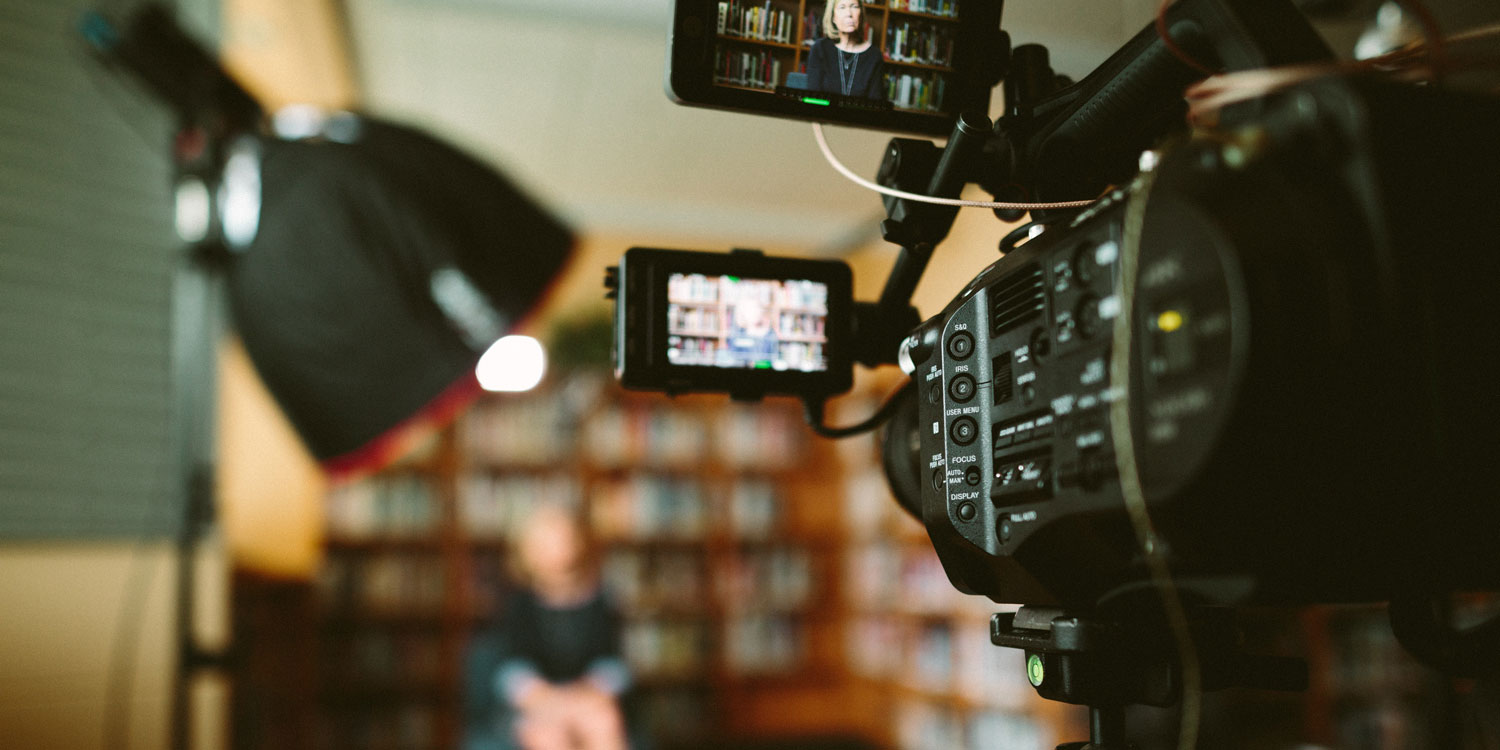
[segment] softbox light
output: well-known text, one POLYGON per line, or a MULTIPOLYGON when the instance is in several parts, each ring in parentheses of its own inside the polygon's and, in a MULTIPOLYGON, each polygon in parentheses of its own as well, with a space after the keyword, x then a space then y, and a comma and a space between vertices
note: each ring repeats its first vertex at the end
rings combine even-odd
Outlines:
POLYGON ((540 301, 569 256, 574 241, 569 231, 496 171, 451 146, 413 129, 368 118, 342 122, 341 140, 262 141, 260 218, 253 241, 229 263, 228 294, 236 327, 259 374, 315 457, 335 475, 383 463, 412 422, 444 421, 480 392, 473 370, 483 351, 520 322, 540 301))
POLYGON ((381 464, 416 422, 444 422, 481 390, 473 371, 481 355, 536 307, 570 255, 573 239, 569 231, 495 170, 448 144, 412 128, 348 114, 329 118, 297 139, 269 137, 261 105, 159 3, 145 3, 119 25, 101 13, 85 13, 79 31, 101 62, 129 73, 178 114, 180 125, 172 150, 178 173, 178 230, 224 273, 234 321, 255 369, 316 459, 334 475, 381 464))

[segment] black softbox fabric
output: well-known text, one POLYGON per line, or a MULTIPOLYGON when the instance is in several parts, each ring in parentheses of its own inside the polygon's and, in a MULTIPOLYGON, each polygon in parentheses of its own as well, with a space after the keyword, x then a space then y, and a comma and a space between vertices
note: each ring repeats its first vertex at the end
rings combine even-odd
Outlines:
POLYGON ((569 231, 494 170, 438 140, 408 128, 365 119, 354 141, 270 141, 263 145, 261 221, 254 242, 232 261, 227 284, 237 330, 261 377, 313 454, 333 473, 381 462, 397 429, 414 420, 447 418, 479 391, 472 370, 486 346, 535 308, 568 258, 574 242, 569 231))

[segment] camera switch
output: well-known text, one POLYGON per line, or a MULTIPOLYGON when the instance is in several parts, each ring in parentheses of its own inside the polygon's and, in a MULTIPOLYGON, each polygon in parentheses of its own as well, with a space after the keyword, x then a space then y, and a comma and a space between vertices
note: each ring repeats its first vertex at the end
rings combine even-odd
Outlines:
POLYGON ((964 478, 967 485, 972 486, 976 486, 980 483, 982 476, 980 471, 977 467, 971 466, 965 471, 964 478))

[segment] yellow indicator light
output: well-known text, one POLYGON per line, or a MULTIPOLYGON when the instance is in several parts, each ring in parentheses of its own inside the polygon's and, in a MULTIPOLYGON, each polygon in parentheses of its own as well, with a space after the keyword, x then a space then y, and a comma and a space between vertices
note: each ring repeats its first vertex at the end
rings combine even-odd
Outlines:
POLYGON ((1184 319, 1180 313, 1174 310, 1169 310, 1163 312, 1158 315, 1156 322, 1158 329, 1164 332, 1173 332, 1177 330, 1182 326, 1184 319))

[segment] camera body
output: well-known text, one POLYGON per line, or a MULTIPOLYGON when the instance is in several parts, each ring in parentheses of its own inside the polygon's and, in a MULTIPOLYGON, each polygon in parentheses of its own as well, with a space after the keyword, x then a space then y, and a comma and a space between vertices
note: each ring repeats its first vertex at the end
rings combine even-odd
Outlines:
POLYGON ((1500 523, 1492 461, 1497 403, 1484 374, 1499 360, 1491 288, 1499 270, 1500 220, 1483 204, 1500 189, 1497 101, 1419 88, 1329 77, 1269 97, 1215 132, 1167 152, 1149 188, 1119 190, 1064 226, 1053 227, 989 267, 905 344, 916 386, 922 518, 953 585, 1000 602, 1104 607, 1152 589, 1139 542, 1130 524, 1117 469, 1116 421, 1126 414, 1146 507, 1176 584, 1194 601, 1217 604, 1383 600, 1404 593, 1500 585, 1500 546, 1486 539, 1500 523), (1111 370, 1111 354, 1122 341, 1130 347, 1128 388, 1111 370), (1122 287, 1122 264, 1137 257, 1137 285, 1122 287), (1128 305, 1132 326, 1117 337, 1115 326, 1128 305))
MULTIPOLYGON (((1500 188, 1500 99, 1337 72, 1330 52, 1290 2, 1183 0, 1077 84, 1065 85, 1029 48, 1010 55, 1005 116, 991 126, 960 116, 940 157, 889 161, 923 152, 893 140, 879 177, 885 185, 953 196, 967 183, 1042 200, 1072 199, 1132 181, 1132 160, 1146 145, 1178 137, 1148 174, 1077 213, 1031 208, 1032 219, 1047 228, 981 272, 943 311, 915 328, 889 359, 911 294, 953 212, 889 199, 882 235, 903 248, 878 304, 850 303, 847 266, 740 253, 718 256, 632 248, 608 283, 617 291, 616 373, 627 388, 801 395, 819 435, 851 434, 821 424, 821 400, 850 386, 852 364, 899 360, 911 379, 909 404, 893 401, 876 416, 893 415, 885 440, 886 468, 900 503, 920 516, 956 588, 1002 602, 1096 611, 1159 595, 1147 563, 1165 561, 1176 588, 1194 605, 1417 600, 1462 589, 1500 590, 1500 503, 1493 502, 1500 399, 1492 382, 1500 348, 1492 286, 1500 276, 1500 214, 1490 204, 1500 188), (710 355, 685 361, 670 280, 690 277, 768 288, 807 281, 827 290, 822 358, 761 364, 739 356, 726 338, 710 355), (1215 112, 1218 123, 1183 139, 1183 88, 1205 76, 1178 59, 1184 52, 1230 72, 1270 68, 1331 71, 1247 95, 1215 112), (1141 498, 1121 478, 1138 475, 1141 498), (1139 525, 1149 518, 1149 554, 1139 525)), ((979 2, 963 2, 965 25, 1000 58, 1011 49, 979 2)), ((674 39, 673 71, 705 71, 706 30, 674 39)), ((808 118, 754 93, 696 103, 808 118)), ((681 1, 678 18, 701 23, 708 4, 681 1)), ((972 80, 986 79, 983 51, 964 56, 972 80)))

